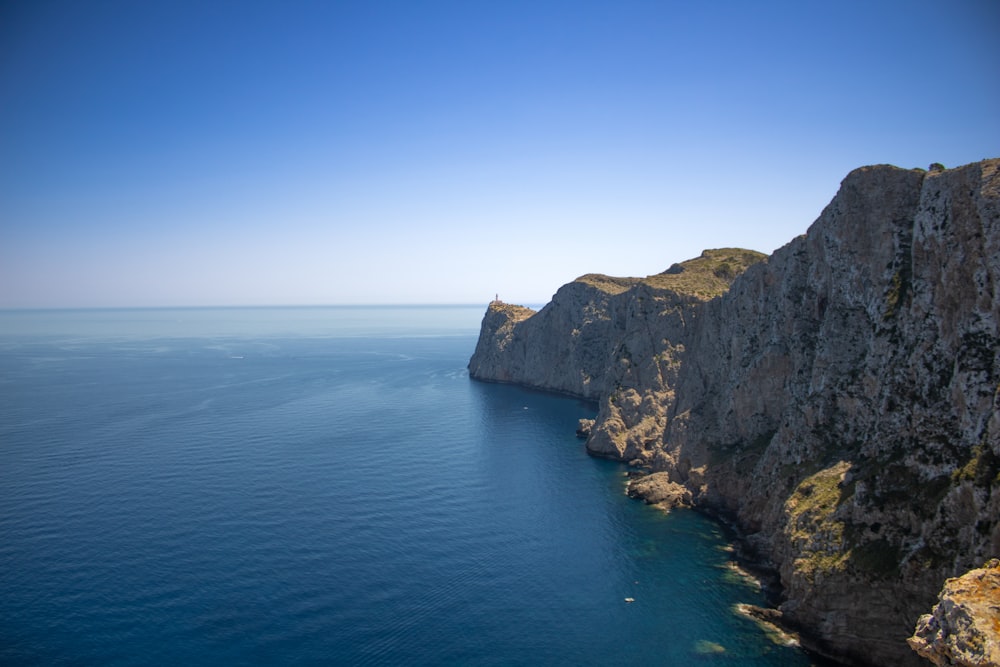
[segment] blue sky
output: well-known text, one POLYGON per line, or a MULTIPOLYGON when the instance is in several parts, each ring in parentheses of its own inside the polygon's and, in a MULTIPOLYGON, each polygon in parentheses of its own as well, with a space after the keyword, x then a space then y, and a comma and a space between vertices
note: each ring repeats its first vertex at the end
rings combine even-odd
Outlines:
POLYGON ((807 230, 850 169, 875 162, 925 168, 933 161, 955 166, 1000 154, 1000 4, 996 0, 824 2, 535 2, 501 1, 238 2, 13 0, 0 5, 0 307, 49 307, 394 303, 485 303, 497 293, 506 301, 544 304, 560 285, 586 272, 641 276, 658 272, 707 248, 739 246, 770 252, 807 230))

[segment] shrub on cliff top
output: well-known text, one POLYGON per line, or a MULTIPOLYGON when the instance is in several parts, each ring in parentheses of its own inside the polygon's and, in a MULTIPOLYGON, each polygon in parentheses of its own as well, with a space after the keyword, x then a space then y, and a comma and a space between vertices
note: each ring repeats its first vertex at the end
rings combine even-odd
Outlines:
POLYGON ((700 257, 680 263, 680 272, 673 267, 662 273, 647 277, 642 282, 656 288, 668 289, 677 293, 705 299, 713 298, 726 292, 733 281, 749 267, 767 258, 765 254, 754 251, 735 248, 705 250, 700 257))
POLYGON ((587 274, 576 280, 610 294, 619 294, 641 283, 657 289, 667 289, 681 295, 692 296, 702 300, 708 300, 727 292, 732 282, 750 266, 766 259, 766 255, 755 251, 735 248, 705 250, 701 256, 672 266, 664 272, 641 279, 635 278, 619 278, 598 274, 587 274))

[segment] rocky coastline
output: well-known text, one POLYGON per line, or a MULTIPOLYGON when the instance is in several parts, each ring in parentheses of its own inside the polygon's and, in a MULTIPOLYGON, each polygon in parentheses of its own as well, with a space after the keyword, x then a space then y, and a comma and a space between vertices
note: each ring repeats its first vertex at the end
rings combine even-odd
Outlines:
MULTIPOLYGON (((591 273, 563 286, 540 312, 495 301, 489 305, 469 368, 471 377, 567 394, 598 402, 597 418, 579 429, 590 454, 628 462, 650 474, 630 480, 630 494, 664 507, 691 506, 728 520, 740 532, 745 553, 779 573, 781 600, 773 619, 799 631, 811 649, 847 665, 928 664, 908 643, 919 619, 933 609, 944 584, 1000 554, 1000 159, 955 168, 905 169, 883 165, 855 169, 809 230, 769 256, 735 248, 715 249, 647 278, 615 278, 591 273)), ((1000 609, 1000 591, 987 588, 987 597, 1000 609)))

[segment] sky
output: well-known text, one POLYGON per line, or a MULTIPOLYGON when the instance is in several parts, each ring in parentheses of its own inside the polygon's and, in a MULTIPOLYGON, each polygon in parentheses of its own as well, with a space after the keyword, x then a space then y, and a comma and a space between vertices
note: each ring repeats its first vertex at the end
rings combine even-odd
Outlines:
POLYGON ((6 0, 0 4, 0 308, 441 303, 545 303, 561 285, 587 272, 636 277, 657 273, 708 248, 745 247, 769 253, 807 231, 852 168, 881 163, 924 168, 936 161, 951 167, 1000 155, 1000 2, 993 0, 704 1, 366 1, 6 0))

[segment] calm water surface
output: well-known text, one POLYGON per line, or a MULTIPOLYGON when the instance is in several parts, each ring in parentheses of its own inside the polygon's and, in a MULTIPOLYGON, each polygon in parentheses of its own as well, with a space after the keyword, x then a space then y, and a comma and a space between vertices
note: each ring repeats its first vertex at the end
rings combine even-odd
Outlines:
POLYGON ((574 433, 577 420, 595 410, 574 400, 470 381, 466 369, 484 308, 477 307, 0 311, 0 664, 132 665, 153 664, 537 665, 810 665, 801 651, 777 646, 731 609, 735 602, 763 603, 760 592, 728 570, 724 536, 715 524, 690 511, 663 515, 623 496, 623 466, 589 458, 574 433))

